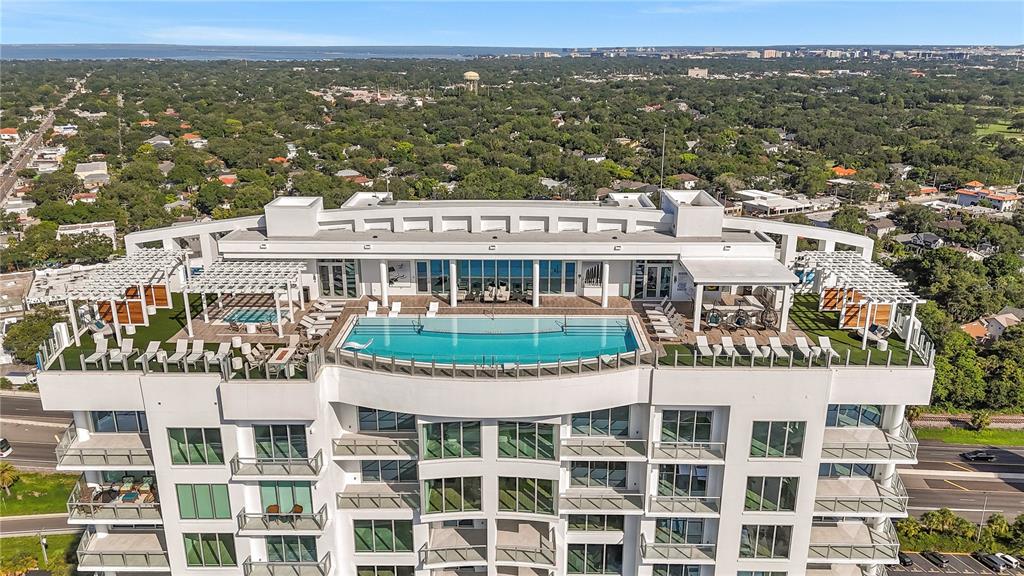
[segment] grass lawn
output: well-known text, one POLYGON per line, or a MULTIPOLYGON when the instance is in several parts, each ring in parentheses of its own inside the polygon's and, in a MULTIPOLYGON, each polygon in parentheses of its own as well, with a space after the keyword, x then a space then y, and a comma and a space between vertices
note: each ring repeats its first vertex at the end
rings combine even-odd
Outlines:
POLYGON ((952 427, 940 428, 915 428, 914 430, 919 440, 932 440, 955 444, 1003 446, 1024 446, 1024 430, 990 428, 979 431, 975 431, 952 427))
POLYGON ((1024 138, 1024 133, 1010 130, 1008 122, 998 122, 991 124, 979 124, 977 127, 975 132, 976 136, 981 137, 992 134, 998 134, 1008 138, 1014 138, 1019 139, 1024 138))
MULTIPOLYGON (((0 574, 14 574, 44 564, 39 540, 36 536, 0 538, 0 574)), ((68 564, 74 564, 76 560, 76 551, 81 534, 52 534, 47 536, 47 552, 50 562, 49 567, 54 569, 54 574, 69 574, 73 573, 72 569, 68 568, 68 564)))
POLYGON ((78 476, 73 474, 49 474, 29 472, 21 472, 18 481, 11 486, 11 497, 0 489, 0 516, 10 516, 67 512, 66 502, 78 476))

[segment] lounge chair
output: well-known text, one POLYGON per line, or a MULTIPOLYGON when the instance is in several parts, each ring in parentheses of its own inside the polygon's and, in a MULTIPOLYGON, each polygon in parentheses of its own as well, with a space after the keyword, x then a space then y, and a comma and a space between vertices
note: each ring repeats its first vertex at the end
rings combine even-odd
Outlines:
POLYGON ((435 317, 439 309, 439 304, 436 300, 429 303, 426 313, 426 317, 435 317))
POLYGON ((664 297, 660 302, 656 303, 644 303, 642 307, 646 310, 663 310, 665 306, 669 303, 669 297, 664 297))
POLYGON ((176 341, 175 351, 171 356, 167 357, 167 363, 174 364, 181 362, 188 354, 188 341, 184 339, 180 339, 176 341))
POLYGON ((772 352, 776 357, 781 358, 789 358, 789 354, 783 346, 779 337, 775 336, 769 338, 769 346, 772 352))
POLYGON ((819 340, 819 347, 823 353, 827 353, 830 357, 841 358, 841 355, 832 347, 831 342, 829 337, 825 336, 820 336, 818 340, 819 340))
POLYGON ((366 317, 376 317, 378 310, 378 303, 375 301, 371 301, 368 303, 366 317))
POLYGON ((313 309, 323 312, 340 312, 344 307, 344 302, 330 302, 322 300, 318 300, 313 303, 313 309))
POLYGON ((714 353, 705 335, 698 335, 696 338, 696 346, 699 354, 703 356, 713 356, 714 353))
POLYGON ((721 339, 722 353, 728 356, 732 357, 738 355, 738 352, 733 341, 731 337, 723 336, 721 339))
POLYGON ((84 359, 85 364, 98 364, 102 358, 106 356, 108 352, 108 342, 105 338, 100 340, 96 341, 96 350, 84 359))
POLYGON ((654 329, 655 333, 654 335, 655 339, 662 340, 670 339, 675 340, 679 339, 679 336, 671 326, 655 326, 654 329))
POLYGON ((219 344, 216 352, 210 351, 206 351, 205 354, 208 364, 212 364, 221 365, 230 355, 230 342, 223 342, 219 344))
POLYGON ((390 318, 394 318, 398 316, 401 312, 402 304, 400 301, 392 302, 388 316, 390 318))
POLYGON ((134 346, 134 342, 132 338, 123 338, 120 348, 109 351, 109 361, 112 363, 124 364, 130 357, 138 353, 138 351, 134 346))
POLYGON ((765 355, 760 349, 757 344, 755 339, 749 336, 745 336, 743 340, 743 347, 748 353, 751 357, 756 358, 763 358, 765 355))
POLYGON ((794 341, 796 350, 805 358, 814 358, 821 351, 817 346, 811 346, 803 336, 797 336, 794 341))
POLYGON ((374 341, 372 337, 365 343, 361 343, 352 341, 348 341, 342 344, 341 348, 344 350, 355 351, 361 351, 369 347, 374 341))
POLYGON ((189 364, 193 364, 201 360, 204 356, 204 350, 205 342, 201 339, 195 339, 192 343, 191 353, 186 356, 185 362, 189 364))
POLYGON ((160 342, 155 340, 149 342, 145 351, 134 360, 134 365, 139 366, 144 365, 148 366, 151 361, 156 357, 157 353, 160 349, 160 342))

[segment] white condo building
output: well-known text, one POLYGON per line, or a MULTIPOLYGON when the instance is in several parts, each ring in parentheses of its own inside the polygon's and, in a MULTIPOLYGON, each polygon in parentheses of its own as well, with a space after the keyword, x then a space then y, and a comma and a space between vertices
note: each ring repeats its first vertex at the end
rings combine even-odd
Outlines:
POLYGON ((893 275, 870 262, 871 239, 832 230, 723 215, 723 207, 703 191, 663 190, 657 205, 643 194, 612 194, 603 202, 507 201, 395 201, 384 193, 357 193, 341 209, 324 209, 320 198, 278 197, 258 216, 177 226, 127 235, 127 256, 76 276, 46 299, 70 313, 38 355, 43 408, 73 411, 74 421, 57 448, 58 470, 82 472, 68 505, 70 522, 87 527, 78 551, 79 571, 112 574, 291 576, 543 576, 593 574, 652 576, 879 575, 897 561, 898 543, 891 519, 907 516, 907 497, 895 465, 916 462, 917 441, 904 419, 904 406, 928 403, 933 379, 931 344, 914 315, 918 299, 893 275))

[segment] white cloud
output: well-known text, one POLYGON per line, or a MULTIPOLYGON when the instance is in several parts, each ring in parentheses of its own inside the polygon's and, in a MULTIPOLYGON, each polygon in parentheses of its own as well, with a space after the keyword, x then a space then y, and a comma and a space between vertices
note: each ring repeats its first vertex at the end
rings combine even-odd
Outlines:
POLYGON ((155 43, 202 45, 288 46, 343 46, 360 44, 359 39, 355 37, 328 34, 297 32, 262 28, 243 28, 223 26, 206 26, 193 25, 166 27, 144 32, 145 38, 155 43))

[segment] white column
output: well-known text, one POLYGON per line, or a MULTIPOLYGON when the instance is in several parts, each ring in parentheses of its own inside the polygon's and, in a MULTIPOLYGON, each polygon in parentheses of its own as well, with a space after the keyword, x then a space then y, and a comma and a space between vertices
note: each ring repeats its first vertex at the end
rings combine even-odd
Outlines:
POLYGON ((294 303, 292 295, 292 284, 290 280, 286 281, 287 291, 288 304, 289 318, 293 322, 295 317, 294 312, 294 303))
POLYGON ((533 307, 540 307, 540 292, 539 288, 540 278, 540 265, 539 260, 533 259, 532 264, 533 292, 532 303, 533 307))
POLYGON ((869 330, 868 330, 871 324, 872 314, 873 302, 869 301, 866 306, 861 306, 862 313, 866 309, 867 313, 864 320, 862 343, 862 350, 867 349, 867 343, 869 330))
POLYGON ((388 275, 387 260, 379 260, 379 267, 381 304, 384 307, 389 307, 388 282, 388 275))
POLYGON ((208 309, 207 306, 206 296, 205 292, 201 292, 201 299, 203 322, 209 323, 208 309))
POLYGON ((458 261, 454 259, 449 259, 449 303, 452 308, 457 307, 457 300, 458 288, 457 275, 458 261))
POLYGON ((799 237, 795 234, 782 235, 780 261, 787 266, 792 265, 795 260, 795 256, 797 251, 797 245, 799 237))
POLYGON ((298 294, 299 310, 304 309, 305 305, 305 300, 303 292, 303 288, 302 275, 300 274, 296 282, 296 287, 298 294))
POLYGON ((608 307, 610 285, 610 263, 606 260, 602 261, 601 276, 602 283, 601 288, 601 305, 604 309, 608 307))
POLYGON ((916 311, 917 301, 911 302, 910 317, 907 328, 905 330, 905 349, 910 349, 911 341, 915 334, 915 328, 916 324, 915 320, 916 316, 916 311))
POLYGON ((186 317, 187 323, 186 327, 187 333, 189 337, 193 337, 194 335, 192 320, 192 316, 191 312, 189 295, 187 291, 183 291, 182 296, 184 300, 186 317))
POLYGON ((793 291, 792 286, 786 285, 783 289, 783 299, 781 308, 779 330, 780 333, 785 333, 788 328, 788 320, 793 294, 792 296, 793 291))
POLYGON ((81 346, 77 315, 74 304, 73 299, 68 299, 67 303, 73 338, 76 346, 81 346))
MULTIPOLYGON (((114 334, 116 342, 120 345, 121 341, 120 324, 118 317, 118 312, 115 300, 111 299, 110 301, 112 320, 113 325, 114 329, 114 334)), ((126 309, 127 307, 127 300, 126 302, 126 309)))
POLYGON ((145 326, 149 326, 149 316, 148 314, 145 287, 143 284, 139 284, 138 288, 139 290, 141 305, 143 324, 145 326))
POLYGON ((279 299, 279 293, 275 290, 272 295, 275 307, 275 311, 277 328, 278 336, 283 338, 283 329, 281 319, 281 313, 279 299))
POLYGON ((702 303, 704 291, 704 285, 699 283, 696 286, 694 301, 693 324, 693 330, 694 334, 700 333, 702 314, 702 303))

